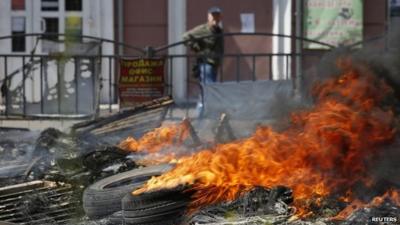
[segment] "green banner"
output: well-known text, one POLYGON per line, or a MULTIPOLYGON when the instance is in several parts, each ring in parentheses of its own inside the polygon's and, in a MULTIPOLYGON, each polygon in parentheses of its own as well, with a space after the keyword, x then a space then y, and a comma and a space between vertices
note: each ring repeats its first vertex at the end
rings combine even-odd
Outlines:
MULTIPOLYGON (((305 0, 304 13, 304 35, 306 38, 330 44, 334 46, 346 45, 362 41, 363 29, 363 7, 362 0, 305 0)), ((317 44, 306 42, 304 46, 305 48, 314 49, 321 49, 328 48, 317 44)))

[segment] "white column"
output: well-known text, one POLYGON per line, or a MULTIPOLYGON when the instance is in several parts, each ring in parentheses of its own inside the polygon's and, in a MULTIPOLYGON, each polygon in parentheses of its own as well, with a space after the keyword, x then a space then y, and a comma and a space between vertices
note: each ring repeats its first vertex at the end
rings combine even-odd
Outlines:
MULTIPOLYGON (((11 35, 11 10, 10 12, 11 6, 11 0, 0 0, 0 36, 7 36, 11 35)), ((9 54, 11 51, 11 47, 10 42, 11 44, 11 39, 2 39, 4 40, 0 40, 0 53, 9 54)))
MULTIPOLYGON (((5 36, 11 35, 11 14, 10 10, 11 6, 9 0, 0 0, 0 37, 5 36)), ((11 39, 2 39, 4 40, 0 40, 0 54, 9 54, 11 51, 11 39)), ((4 58, 0 58, 0 80, 3 80, 5 77, 4 69, 5 65, 4 62, 4 58)), ((5 104, 5 103, 4 99, 0 97, 0 105, 5 104)))
MULTIPOLYGON (((118 42, 123 43, 124 41, 124 0, 118 0, 117 5, 118 5, 117 13, 118 35, 118 42)), ((123 55, 124 47, 121 45, 119 45, 118 48, 118 55, 123 55)))
MULTIPOLYGON (((114 40, 114 1, 104 0, 103 0, 101 5, 100 8, 101 12, 101 16, 100 18, 101 23, 99 27, 100 29, 99 33, 100 33, 102 38, 108 39, 110 40, 114 40)), ((113 54, 114 52, 114 45, 112 44, 105 44, 103 50, 104 54, 113 54)))
MULTIPOLYGON (((292 21, 291 13, 292 7, 291 0, 273 0, 273 33, 278 34, 291 35, 292 25, 291 27, 292 21)), ((279 57, 275 56, 272 61, 273 80, 285 79, 289 79, 291 74, 290 57, 288 62, 285 57, 279 57)), ((273 53, 291 53, 291 39, 287 38, 273 37, 273 53)))
MULTIPOLYGON (((102 38, 108 39, 110 40, 114 40, 114 5, 115 1, 105 0, 101 0, 100 11, 101 16, 98 20, 102 24, 99 24, 99 32, 102 38)), ((101 73, 102 77, 107 80, 110 79, 115 82, 115 77, 113 65, 112 63, 110 69, 109 58, 102 58, 101 73)), ((109 83, 104 83, 100 95, 100 104, 108 103, 113 99, 109 99, 109 92, 114 90, 113 86, 110 91, 109 83)), ((114 55, 114 43, 103 43, 102 48, 102 54, 107 55, 114 55)))
MULTIPOLYGON (((183 40, 182 39, 182 35, 186 30, 186 0, 168 0, 168 42, 169 44, 183 40)), ((168 71, 172 71, 172 83, 173 89, 172 94, 175 102, 179 103, 184 101, 186 96, 187 90, 187 60, 182 58, 174 58, 172 66, 168 71)), ((182 45, 168 49, 168 54, 186 54, 186 47, 182 45)))
POLYGON ((98 27, 102 25, 102 18, 100 6, 103 1, 102 0, 92 1, 88 0, 84 0, 83 3, 83 34, 86 35, 98 37, 101 37, 100 28, 98 27))

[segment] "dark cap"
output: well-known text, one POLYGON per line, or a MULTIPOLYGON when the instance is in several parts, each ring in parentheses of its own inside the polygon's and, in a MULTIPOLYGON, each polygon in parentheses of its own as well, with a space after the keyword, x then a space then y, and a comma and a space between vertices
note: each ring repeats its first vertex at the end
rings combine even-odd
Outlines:
POLYGON ((223 11, 218 7, 214 6, 214 7, 209 8, 208 13, 212 14, 215 13, 220 13, 223 11))

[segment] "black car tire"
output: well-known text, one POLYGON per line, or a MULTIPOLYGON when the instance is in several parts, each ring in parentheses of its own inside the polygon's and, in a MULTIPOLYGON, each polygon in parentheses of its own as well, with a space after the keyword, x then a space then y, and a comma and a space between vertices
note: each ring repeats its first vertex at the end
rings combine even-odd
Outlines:
POLYGON ((185 189, 185 186, 172 189, 164 189, 151 192, 147 192, 137 195, 133 195, 132 193, 128 193, 122 200, 122 212, 124 220, 127 224, 134 224, 155 225, 159 224, 165 225, 169 224, 173 225, 178 224, 182 220, 191 199, 192 192, 185 189))
POLYGON ((153 176, 158 176, 172 168, 172 165, 159 165, 137 169, 114 175, 98 181, 86 188, 83 194, 83 207, 86 214, 89 218, 100 218, 111 214, 117 211, 121 210, 121 200, 126 194, 131 192, 142 185, 142 184, 153 176))
POLYGON ((149 192, 143 193, 139 195, 133 195, 132 193, 128 193, 122 200, 122 205, 123 213, 124 217, 140 217, 152 215, 157 214, 161 214, 173 211, 184 211, 189 203, 190 199, 191 193, 185 191, 181 188, 174 189, 165 189, 153 192, 149 192))

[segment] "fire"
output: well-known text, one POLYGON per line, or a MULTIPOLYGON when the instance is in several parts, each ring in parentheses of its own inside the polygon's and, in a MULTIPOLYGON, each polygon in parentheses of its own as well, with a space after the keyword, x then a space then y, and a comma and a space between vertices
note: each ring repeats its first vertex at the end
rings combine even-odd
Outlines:
POLYGON ((395 204, 400 206, 400 190, 393 190, 391 189, 383 194, 382 196, 378 196, 374 198, 368 203, 366 203, 362 201, 357 199, 352 202, 336 216, 331 219, 336 220, 341 220, 345 219, 353 212, 359 209, 364 208, 369 208, 376 207, 382 204, 386 201, 391 201, 395 204))
POLYGON ((367 171, 368 163, 380 154, 379 146, 391 142, 395 134, 394 123, 395 119, 391 107, 387 106, 382 103, 392 95, 393 91, 383 80, 376 77, 364 67, 355 67, 349 64, 342 64, 344 72, 341 76, 317 85, 314 89, 315 105, 309 110, 293 114, 290 127, 284 131, 278 133, 269 127, 259 127, 251 137, 230 143, 217 145, 212 148, 203 150, 193 155, 181 158, 173 170, 159 177, 152 178, 140 189, 133 192, 136 194, 166 188, 171 188, 181 185, 189 185, 195 192, 192 203, 192 208, 196 209, 203 206, 235 199, 240 195, 256 186, 271 187, 278 185, 284 185, 289 187, 293 190, 295 205, 299 208, 298 216, 310 215, 310 210, 303 203, 310 199, 317 202, 330 195, 340 193, 349 193, 342 198, 349 202, 354 201, 354 197, 350 194, 352 187, 361 182, 370 187, 374 183, 367 171))
POLYGON ((182 144, 184 139, 188 137, 188 131, 187 127, 185 123, 178 124, 172 124, 168 126, 157 128, 153 131, 147 133, 138 140, 134 139, 133 137, 129 137, 120 143, 119 147, 125 150, 134 152, 155 153, 160 151, 164 148, 169 146, 182 144))
POLYGON ((164 163, 175 163, 180 156, 188 153, 189 152, 185 146, 183 146, 184 141, 189 135, 189 124, 185 119, 182 123, 178 124, 173 124, 161 127, 147 133, 139 139, 137 140, 132 137, 129 137, 120 143, 119 146, 122 149, 133 152, 146 154, 140 159, 136 160, 136 162, 144 165, 148 165, 164 163))

